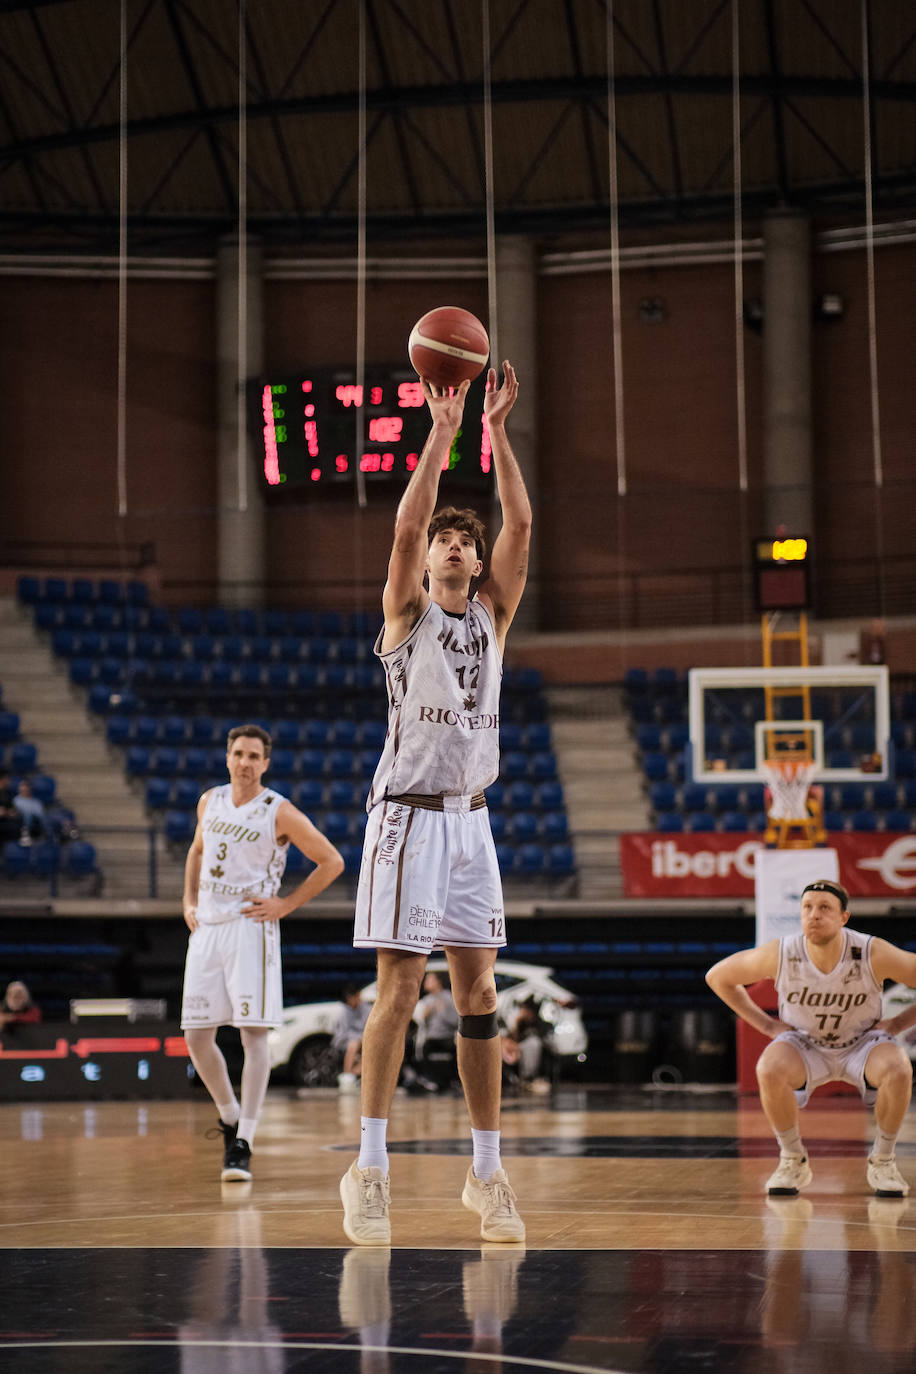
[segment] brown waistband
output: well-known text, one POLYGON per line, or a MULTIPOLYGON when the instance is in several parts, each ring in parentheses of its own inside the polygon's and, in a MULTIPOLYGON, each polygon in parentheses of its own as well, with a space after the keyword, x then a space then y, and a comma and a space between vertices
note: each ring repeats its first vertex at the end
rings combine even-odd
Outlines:
MULTIPOLYGON (((439 795, 411 794, 399 794, 401 795, 388 796, 386 800, 422 809, 443 812, 445 808, 443 797, 439 795)), ((472 811, 480 809, 486 805, 486 799, 483 792, 479 792, 472 795, 469 806, 472 811)))

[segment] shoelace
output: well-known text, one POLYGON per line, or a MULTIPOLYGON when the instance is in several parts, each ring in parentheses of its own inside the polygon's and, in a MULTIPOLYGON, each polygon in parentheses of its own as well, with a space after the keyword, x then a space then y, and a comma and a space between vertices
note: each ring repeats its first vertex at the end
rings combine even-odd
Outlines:
POLYGON ((365 1214, 371 1217, 384 1217, 388 1199, 388 1179, 370 1179, 362 1177, 360 1181, 363 1192, 363 1203, 365 1214))
POLYGON ((514 1204, 516 1196, 508 1183, 498 1181, 494 1183, 483 1182, 482 1187, 488 1202, 489 1208, 493 1214, 502 1215, 512 1215, 515 1210, 514 1204))

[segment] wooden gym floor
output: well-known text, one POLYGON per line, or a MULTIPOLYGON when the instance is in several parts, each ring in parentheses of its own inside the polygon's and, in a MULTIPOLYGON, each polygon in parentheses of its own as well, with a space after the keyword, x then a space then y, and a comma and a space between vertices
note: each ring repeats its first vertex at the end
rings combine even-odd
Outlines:
MULTIPOLYGON (((360 1129, 358 1097, 271 1090, 255 1144, 252 1184, 220 1184, 220 1142, 203 1138, 215 1115, 205 1101, 62 1103, 0 1106, 0 1263, 3 1272, 0 1369, 27 1367, 30 1374, 127 1371, 377 1374, 546 1370, 674 1374, 697 1370, 728 1374, 911 1374, 916 1366, 916 1202, 874 1199, 864 1180, 871 1116, 852 1098, 817 1099, 802 1118, 816 1179, 801 1199, 767 1199, 762 1191, 777 1151, 755 1099, 737 1100, 730 1092, 670 1092, 563 1087, 550 1098, 520 1097, 504 1104, 504 1159, 529 1231, 526 1247, 481 1244, 476 1217, 459 1204, 469 1151, 463 1103, 449 1097, 397 1099, 392 1118, 392 1249, 349 1248, 340 1226, 338 1182, 353 1156, 360 1129)), ((916 1190, 916 1118, 910 1114, 901 1137, 900 1166, 916 1190)))

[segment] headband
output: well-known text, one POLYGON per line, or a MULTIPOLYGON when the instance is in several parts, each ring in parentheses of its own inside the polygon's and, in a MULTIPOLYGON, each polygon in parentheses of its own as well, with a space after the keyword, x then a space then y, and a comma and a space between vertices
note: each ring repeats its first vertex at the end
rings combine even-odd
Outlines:
POLYGON ((827 880, 818 880, 808 884, 803 888, 802 896, 809 891, 826 891, 836 896, 841 903, 842 909, 845 911, 848 905, 848 893, 841 887, 827 880))

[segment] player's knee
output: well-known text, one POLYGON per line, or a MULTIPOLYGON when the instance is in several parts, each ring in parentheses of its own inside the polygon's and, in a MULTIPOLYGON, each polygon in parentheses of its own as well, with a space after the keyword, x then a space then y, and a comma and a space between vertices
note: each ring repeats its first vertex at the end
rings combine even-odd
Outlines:
POLYGON ((467 1015, 459 1016, 458 1032, 465 1039, 487 1040, 497 1038, 499 1034, 498 1016, 495 1010, 491 1012, 477 1015, 467 1015))
POLYGON ((187 1028, 183 1033, 184 1039, 189 1051, 192 1056, 199 1051, 205 1051, 210 1045, 215 1043, 216 1037, 216 1029, 208 1027, 187 1028))
POLYGON ((467 994, 467 1001, 466 1014, 472 1016, 479 1016, 495 1014, 498 1005, 494 974, 492 968, 487 968, 474 980, 467 994))

